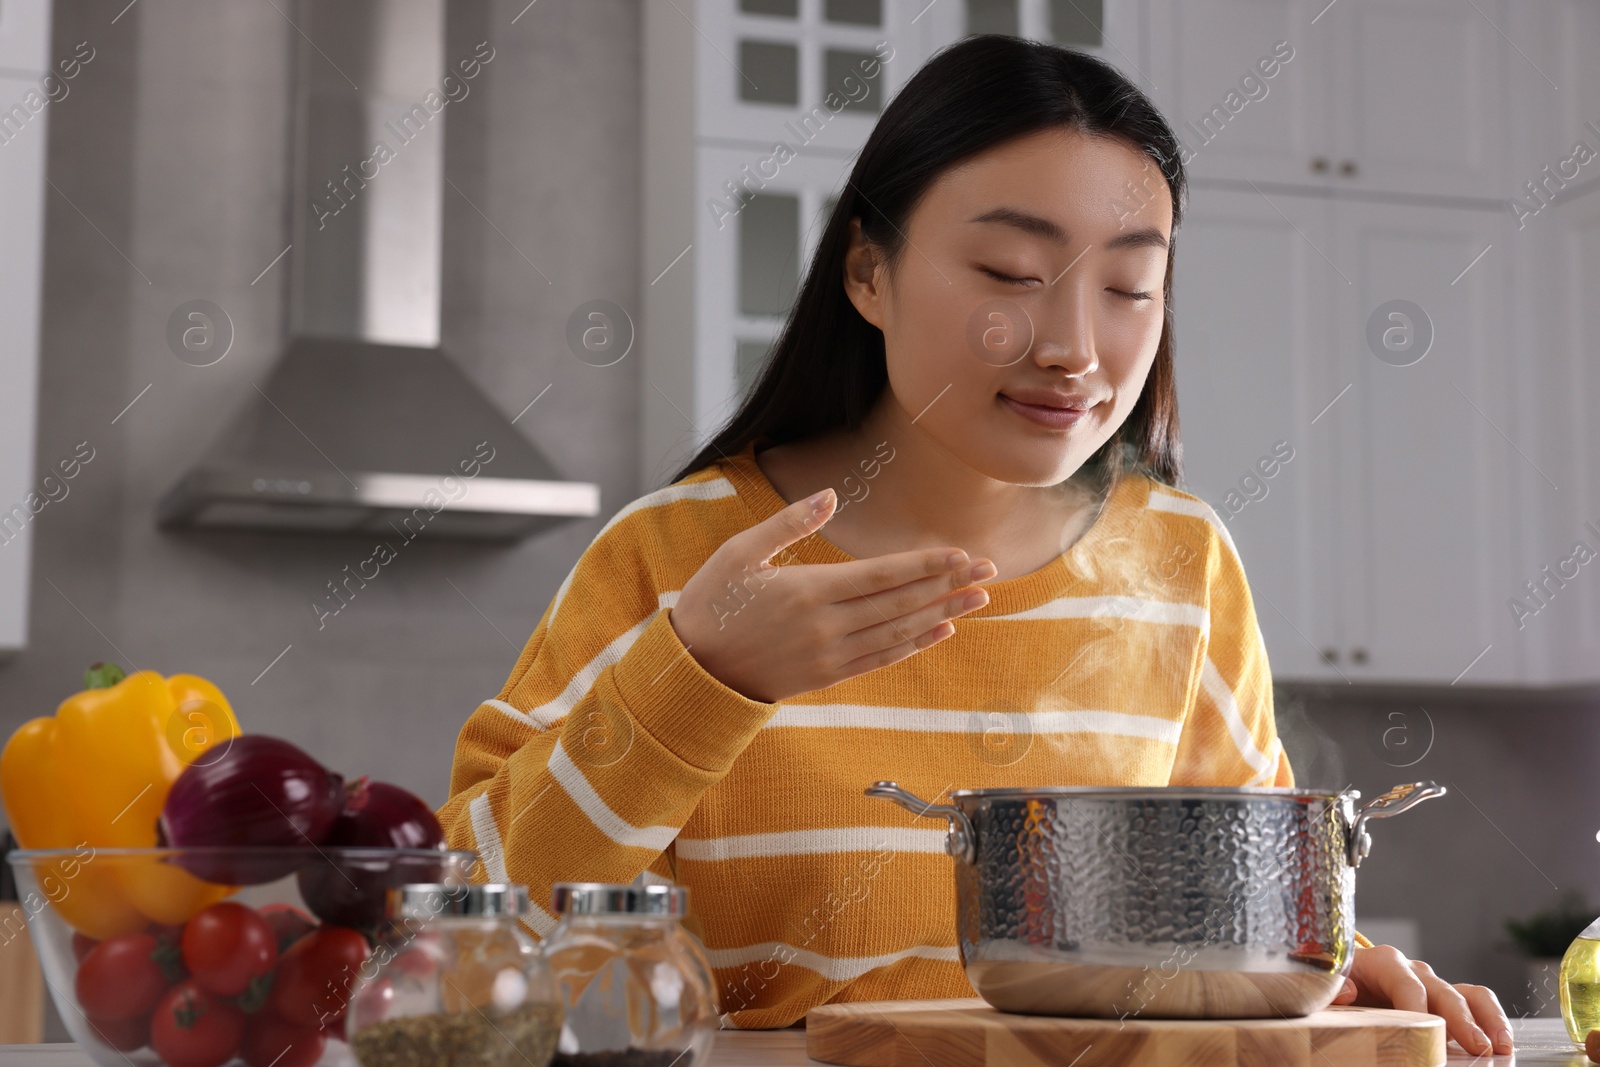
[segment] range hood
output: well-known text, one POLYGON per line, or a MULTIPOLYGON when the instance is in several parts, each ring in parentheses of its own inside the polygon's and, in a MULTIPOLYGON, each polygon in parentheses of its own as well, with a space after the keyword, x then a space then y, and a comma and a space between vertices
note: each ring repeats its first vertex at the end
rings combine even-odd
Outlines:
POLYGON ((371 534, 427 528, 431 537, 515 539, 599 510, 598 486, 566 480, 440 348, 440 292, 446 120, 492 51, 445 59, 445 0, 348 0, 338 5, 302 0, 297 4, 292 197, 293 243, 287 255, 290 342, 267 381, 259 382, 207 454, 162 498, 157 519, 164 526, 371 534))

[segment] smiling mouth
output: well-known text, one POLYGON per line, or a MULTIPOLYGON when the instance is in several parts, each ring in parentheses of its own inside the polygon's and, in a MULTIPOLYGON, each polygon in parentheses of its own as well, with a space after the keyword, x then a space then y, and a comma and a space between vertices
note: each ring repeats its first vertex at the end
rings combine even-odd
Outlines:
POLYGON ((1086 414, 1098 406, 1098 402, 1092 403, 1085 407, 1062 407, 1029 403, 1017 400, 1001 392, 997 396, 1002 405, 1034 424, 1056 429, 1065 429, 1074 425, 1086 414))

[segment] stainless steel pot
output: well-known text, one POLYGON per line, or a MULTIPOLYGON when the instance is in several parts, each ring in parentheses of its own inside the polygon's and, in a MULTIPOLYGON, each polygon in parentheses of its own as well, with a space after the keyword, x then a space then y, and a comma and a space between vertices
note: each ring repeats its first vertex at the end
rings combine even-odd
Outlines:
POLYGON ((1354 873, 1371 845, 1366 824, 1447 792, 1433 781, 1399 785, 1356 811, 1357 790, 1334 793, 1266 787, 1077 787, 955 790, 952 804, 927 803, 889 781, 879 781, 865 795, 892 800, 913 813, 947 818, 946 850, 955 860, 958 944, 968 978, 981 996, 998 1010, 1034 1014, 1109 1017, 1232 1018, 1303 1016, 1326 1007, 1340 988, 1354 949, 1354 873))

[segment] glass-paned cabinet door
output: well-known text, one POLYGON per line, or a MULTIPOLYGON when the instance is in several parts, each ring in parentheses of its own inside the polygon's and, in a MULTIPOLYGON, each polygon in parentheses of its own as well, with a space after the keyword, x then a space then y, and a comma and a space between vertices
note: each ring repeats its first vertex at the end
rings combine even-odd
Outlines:
POLYGON ((1090 52, 1109 62, 1142 87, 1147 87, 1142 3, 1131 0, 939 0, 924 9, 917 22, 927 23, 933 50, 972 34, 996 33, 1020 36, 1090 52))
POLYGON ((747 141, 769 146, 780 139, 792 148, 852 153, 860 148, 885 104, 928 55, 928 32, 917 15, 922 5, 908 0, 701 0, 693 5, 698 30, 695 56, 697 134, 720 142, 747 141))
POLYGON ((697 150, 697 234, 695 247, 696 333, 695 350, 697 427, 714 426, 731 414, 732 407, 754 381, 789 312, 853 159, 816 151, 792 158, 759 192, 729 197, 725 187, 729 175, 738 175, 762 149, 712 146, 697 150), (707 205, 719 205, 714 214, 707 205))

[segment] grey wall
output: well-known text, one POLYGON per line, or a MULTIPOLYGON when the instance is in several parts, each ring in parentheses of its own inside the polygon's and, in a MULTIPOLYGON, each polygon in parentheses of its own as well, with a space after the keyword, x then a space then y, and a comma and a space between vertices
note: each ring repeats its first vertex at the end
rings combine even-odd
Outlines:
POLYGON ((628 308, 637 304, 638 10, 635 0, 536 4, 511 23, 527 2, 452 3, 451 60, 488 38, 497 52, 464 100, 447 106, 450 189, 446 205, 444 345, 510 417, 547 385, 552 388, 518 423, 567 476, 600 484, 604 514, 508 548, 417 540, 320 633, 309 605, 326 581, 372 552, 365 540, 157 531, 154 503, 265 376, 282 347, 285 260, 251 284, 289 242, 287 132, 292 27, 273 5, 144 0, 111 22, 123 5, 58 0, 52 54, 88 39, 97 54, 50 112, 46 238, 38 466, 49 467, 86 439, 97 452, 65 498, 37 518, 29 650, 0 667, 0 732, 55 709, 94 659, 211 677, 230 698, 246 728, 290 738, 338 769, 392 780, 442 804, 456 731, 480 699, 496 693, 551 595, 606 515, 637 495, 636 363, 590 368, 567 351, 564 325, 571 308, 602 295, 628 308), (177 360, 164 342, 167 317, 179 303, 202 296, 223 306, 237 329, 232 351, 217 365, 199 369, 177 360), (112 419, 149 384, 149 389, 113 426, 112 419))
MULTIPOLYGON (((0 732, 56 707, 93 659, 208 675, 231 697, 247 729, 289 737, 339 769, 392 780, 442 803, 455 731, 480 699, 498 690, 527 634, 601 519, 573 524, 510 549, 416 542, 319 633, 309 603, 327 580, 371 550, 359 541, 226 534, 164 534, 153 527, 154 502, 268 370, 282 343, 283 262, 252 286, 251 281, 289 242, 285 199, 290 27, 272 4, 143 0, 110 23, 122 3, 57 0, 54 55, 85 39, 98 51, 66 100, 51 106, 46 268, 38 462, 42 471, 87 439, 97 452, 66 498, 38 516, 30 649, 0 668, 0 732), (173 307, 201 296, 223 305, 238 331, 232 352, 213 368, 188 367, 166 349, 163 330, 173 307), (113 425, 111 420, 148 384, 151 389, 113 425)), ((635 360, 593 369, 566 352, 563 327, 570 309, 597 296, 638 307, 639 11, 636 0, 561 0, 524 7, 526 0, 453 4, 452 58, 488 37, 497 53, 464 102, 449 105, 450 161, 446 224, 444 343, 509 416, 550 383, 551 391, 518 423, 569 476, 599 482, 606 515, 638 493, 635 360)), ((1449 977, 1494 983, 1508 1000, 1520 994, 1519 962, 1503 948, 1502 920, 1548 904, 1558 886, 1600 887, 1600 786, 1589 768, 1600 743, 1595 703, 1511 695, 1480 701, 1450 690, 1392 703, 1315 690, 1281 707, 1282 728, 1302 785, 1359 786, 1370 798, 1395 782, 1433 776, 1456 787, 1452 796, 1375 827, 1373 855, 1360 873, 1360 913, 1418 918, 1426 954, 1449 977), (1373 715, 1422 703, 1433 717, 1434 745, 1415 767, 1372 743, 1373 715)))

